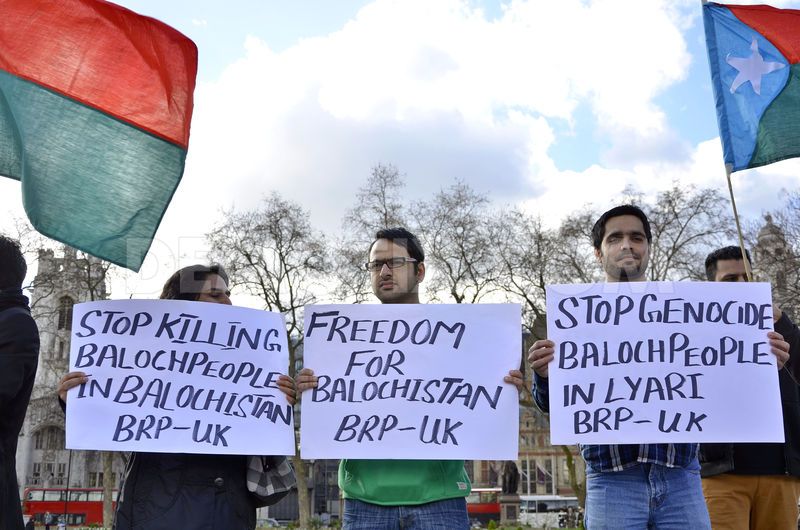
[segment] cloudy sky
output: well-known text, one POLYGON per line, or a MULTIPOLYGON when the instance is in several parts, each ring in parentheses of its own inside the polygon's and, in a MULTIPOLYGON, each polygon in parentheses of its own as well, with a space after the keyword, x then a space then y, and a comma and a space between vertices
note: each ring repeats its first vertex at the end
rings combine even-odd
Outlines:
MULTIPOLYGON (((176 267, 203 260, 203 236, 225 207, 251 208, 272 189, 310 209, 314 225, 333 232, 375 163, 395 164, 405 175, 410 196, 420 199, 461 178, 500 204, 520 203, 554 226, 562 216, 589 202, 605 208, 629 183, 650 194, 678 182, 726 188, 698 0, 495 1, 491 0, 229 0, 119 0, 125 7, 168 23, 193 39, 199 48, 200 64, 188 161, 184 178, 157 234, 157 239, 142 271, 127 288, 145 296, 149 280, 161 280, 176 267)), ((777 205, 784 191, 799 187, 800 162, 793 160, 733 175, 740 210, 752 218, 777 205)), ((0 178, 0 207, 11 215, 22 215, 18 182, 0 178)), ((772 2, 773 6, 799 8, 800 1, 772 2)))

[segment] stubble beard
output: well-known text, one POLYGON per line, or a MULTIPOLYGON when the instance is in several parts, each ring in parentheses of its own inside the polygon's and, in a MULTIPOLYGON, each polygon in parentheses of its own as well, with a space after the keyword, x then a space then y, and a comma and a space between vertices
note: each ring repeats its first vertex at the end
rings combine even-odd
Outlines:
POLYGON ((626 282, 637 281, 641 278, 643 274, 640 268, 636 268, 629 273, 629 269, 621 268, 619 272, 618 282, 626 282))

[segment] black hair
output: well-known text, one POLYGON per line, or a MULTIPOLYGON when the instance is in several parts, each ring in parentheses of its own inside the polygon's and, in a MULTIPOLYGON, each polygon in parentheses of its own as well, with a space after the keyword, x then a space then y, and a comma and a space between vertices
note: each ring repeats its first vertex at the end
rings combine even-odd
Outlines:
POLYGON ((599 250, 605 235, 605 225, 610 218, 628 215, 636 216, 642 223, 648 243, 652 243, 652 235, 650 225, 646 215, 638 206, 627 204, 615 207, 603 213, 593 226, 592 231, 592 243, 594 248, 599 250))
POLYGON ((377 240, 386 239, 405 248, 411 258, 416 259, 418 264, 424 262, 424 252, 420 243, 417 237, 405 228, 401 227, 379 229, 375 235, 375 239, 370 246, 369 251, 371 250, 377 240))
POLYGON ((0 235, 0 290, 16 290, 20 289, 27 273, 27 265, 20 248, 19 242, 6 236, 0 235))
POLYGON ((167 299, 195 301, 199 298, 203 286, 209 275, 219 275, 228 285, 229 279, 227 274, 221 265, 217 264, 211 265, 193 265, 185 267, 175 272, 167 281, 163 287, 160 299, 167 299))
MULTIPOLYGON (((710 253, 705 260, 705 265, 706 277, 708 281, 715 281, 717 270, 717 262, 721 260, 742 260, 742 254, 740 246, 727 246, 718 249, 710 253)), ((745 250, 748 262, 748 263, 752 263, 749 251, 745 250)))

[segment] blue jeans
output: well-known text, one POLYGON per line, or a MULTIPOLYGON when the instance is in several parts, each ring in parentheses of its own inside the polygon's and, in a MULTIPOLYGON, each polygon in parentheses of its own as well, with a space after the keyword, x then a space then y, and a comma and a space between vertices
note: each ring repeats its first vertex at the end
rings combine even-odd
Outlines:
POLYGON ((464 498, 455 498, 418 505, 390 506, 383 506, 354 499, 345 499, 343 519, 343 530, 469 530, 469 520, 467 515, 466 502, 464 498))
POLYGON ((703 495, 699 469, 671 468, 654 464, 640 464, 626 470, 615 472, 594 472, 587 468, 587 491, 585 521, 587 530, 643 530, 648 529, 711 530, 710 520, 703 495))

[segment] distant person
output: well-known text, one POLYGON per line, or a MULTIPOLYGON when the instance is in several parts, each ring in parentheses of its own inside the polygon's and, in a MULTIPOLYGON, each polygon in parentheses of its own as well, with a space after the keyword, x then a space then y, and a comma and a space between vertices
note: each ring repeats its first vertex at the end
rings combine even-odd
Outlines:
POLYGON ((28 300, 22 293, 22 285, 28 269, 18 243, 10 238, 0 235, 0 530, 23 530, 24 526, 18 489, 16 470, 16 456, 17 444, 29 402, 37 369, 39 349, 39 335, 37 326, 31 315, 28 300))
MULTIPOLYGON (((378 460, 342 459, 339 468, 339 484, 344 496, 343 530, 391 530, 401 528, 411 530, 462 530, 470 527, 465 498, 470 492, 470 483, 462 460, 378 460)), ((378 231, 368 253, 366 269, 370 275, 374 296, 384 304, 419 304, 419 285, 425 277, 424 252, 416 236, 404 228, 391 228, 378 231)), ((298 375, 297 382, 299 392, 316 387, 318 380, 311 368, 304 368, 298 375)), ((512 369, 503 381, 522 389, 523 383, 522 372, 512 369)))
MULTIPOLYGON (((247 455, 153 453, 137 452, 132 454, 125 476, 114 522, 114 530, 195 530, 253 530, 256 526, 256 500, 247 488, 247 455)), ((195 301, 231 305, 227 274, 221 266, 194 265, 179 270, 168 279, 159 298, 163 299, 195 301)), ((68 390, 87 381, 87 375, 82 372, 71 372, 62 378, 58 391, 61 402, 66 402, 68 390)), ((276 383, 292 405, 295 399, 294 380, 283 374, 276 383)))
MULTIPOLYGON (((789 345, 788 352, 777 359, 785 439, 784 443, 705 443, 700 445, 700 458, 703 489, 713 528, 725 530, 796 529, 798 518, 798 498, 800 494, 800 387, 797 382, 800 378, 800 330, 780 308, 773 306, 774 329, 789 345)), ((747 281, 741 249, 735 245, 715 250, 705 259, 706 279, 717 282, 734 282, 747 281)), ((747 254, 748 264, 751 257, 747 254)), ((751 388, 748 392, 758 391, 751 388)))

